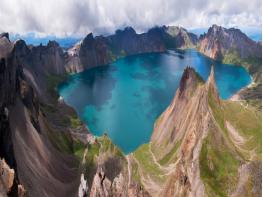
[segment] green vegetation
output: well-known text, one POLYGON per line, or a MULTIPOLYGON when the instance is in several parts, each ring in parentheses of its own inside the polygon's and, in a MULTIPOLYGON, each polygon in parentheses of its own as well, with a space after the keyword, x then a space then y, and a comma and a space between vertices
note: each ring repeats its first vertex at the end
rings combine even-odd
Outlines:
MULTIPOLYGON (((262 138, 262 125, 261 120, 262 114, 254 107, 250 106, 244 102, 242 105, 238 102, 229 101, 225 101, 221 100, 221 105, 217 104, 213 97, 211 92, 209 92, 209 100, 208 98, 209 105, 218 124, 224 133, 223 134, 224 138, 230 142, 228 132, 225 126, 226 121, 230 122, 233 127, 238 130, 241 136, 248 140, 246 142, 242 147, 242 148, 249 151, 255 149, 257 153, 261 154, 262 138)), ((246 151, 239 150, 241 149, 237 150, 242 158, 248 159, 251 155, 248 155, 246 151)))
POLYGON ((242 59, 241 58, 237 51, 234 49, 230 49, 224 56, 222 62, 227 64, 231 64, 240 65, 244 66, 253 77, 256 83, 261 83, 261 69, 262 62, 261 58, 254 57, 250 57, 242 59))
POLYGON ((238 177, 238 168, 240 163, 224 144, 221 142, 216 143, 215 135, 214 137, 212 132, 218 132, 209 130, 209 134, 203 143, 200 156, 200 174, 206 188, 208 194, 212 192, 216 195, 210 195, 213 196, 217 195, 223 197, 228 196, 232 192, 236 185, 238 177))
POLYGON ((59 84, 60 83, 66 80, 68 76, 67 74, 61 75, 50 74, 47 78, 47 84, 48 92, 52 97, 53 98, 57 99, 58 98, 57 87, 59 84))
POLYGON ((260 58, 254 57, 250 57, 243 59, 241 59, 237 51, 233 49, 228 51, 228 52, 224 57, 223 62, 226 63, 244 66, 252 76, 254 81, 256 84, 252 87, 247 88, 241 93, 242 99, 244 99, 252 105, 256 107, 260 110, 261 110, 262 84, 262 59, 260 58))
POLYGON ((134 152, 134 156, 139 163, 140 165, 140 167, 144 173, 149 175, 155 180, 161 182, 165 181, 164 180, 162 175, 163 173, 157 164, 155 164, 149 149, 149 144, 143 144, 134 152))
POLYGON ((181 144, 181 141, 177 141, 175 145, 171 151, 162 158, 159 162, 161 165, 165 165, 169 163, 174 157, 177 151, 181 144))
POLYGON ((137 164, 134 162, 132 164, 132 170, 131 175, 133 180, 138 181, 136 182, 141 183, 141 178, 139 173, 139 169, 137 168, 139 168, 137 164))
MULTIPOLYGON (((85 164, 86 165, 82 166, 84 171, 85 171, 85 175, 88 181, 89 186, 91 187, 92 182, 97 169, 98 161, 102 161, 106 162, 105 164, 105 168, 109 167, 109 169, 114 171, 114 167, 119 168, 115 164, 110 162, 126 162, 126 161, 122 153, 119 149, 119 148, 114 145, 108 137, 107 135, 103 135, 103 136, 96 138, 95 143, 93 144, 88 144, 87 147, 82 148, 82 147, 75 152, 76 156, 81 155, 80 159, 83 159, 85 148, 87 148, 87 150, 85 158, 85 164), (117 160, 113 160, 115 161, 109 160, 113 158, 117 160), (111 161, 108 163, 107 165, 107 161, 111 161)), ((121 166, 125 166, 127 165, 123 165, 121 166)), ((110 173, 109 170, 108 173, 110 173)))
POLYGON ((82 124, 81 120, 77 117, 70 117, 70 124, 72 128, 78 128, 82 126, 82 124))
POLYGON ((242 61, 239 54, 236 50, 232 49, 228 51, 224 56, 222 61, 224 62, 222 63, 230 64, 241 65, 242 61))
POLYGON ((73 143, 73 149, 74 155, 75 155, 81 160, 83 157, 84 152, 85 148, 85 145, 81 142, 77 140, 74 140, 73 143))
POLYGON ((261 154, 262 150, 261 151, 262 143, 262 121, 261 123, 262 116, 261 112, 258 112, 255 108, 251 107, 248 105, 245 107, 240 104, 240 103, 228 101, 225 101, 223 107, 224 105, 224 115, 226 120, 227 120, 240 132, 241 136, 244 136, 246 140, 247 139, 248 139, 244 146, 247 150, 251 150, 255 149, 258 154, 261 154))
POLYGON ((221 107, 217 102, 216 99, 211 90, 209 90, 208 95, 208 103, 209 105, 212 110, 214 116, 221 129, 225 132, 226 135, 227 133, 227 131, 225 127, 225 122, 223 109, 221 107))
POLYGON ((261 160, 262 132, 261 113, 256 108, 249 105, 245 102, 241 103, 240 102, 226 101, 221 100, 219 105, 210 89, 208 102, 219 128, 210 129, 209 134, 203 143, 200 158, 200 169, 201 177, 205 184, 207 192, 213 196, 227 196, 234 190, 238 176, 238 169, 241 161, 245 161, 251 159, 261 160), (227 120, 245 140, 244 144, 240 144, 236 145, 229 137, 229 132, 224 125, 227 120), (251 158, 252 155, 256 155, 256 157, 251 158))
POLYGON ((100 153, 102 153, 107 152, 116 156, 118 156, 124 158, 124 156, 120 149, 115 145, 112 142, 107 135, 108 134, 104 134, 104 135, 98 138, 97 139, 97 140, 100 145, 100 153))

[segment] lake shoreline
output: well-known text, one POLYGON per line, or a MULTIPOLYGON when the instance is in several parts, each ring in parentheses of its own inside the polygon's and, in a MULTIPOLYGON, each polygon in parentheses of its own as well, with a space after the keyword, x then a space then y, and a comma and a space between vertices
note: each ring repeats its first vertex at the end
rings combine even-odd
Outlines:
POLYGON ((255 83, 253 78, 251 77, 252 78, 251 83, 241 89, 236 93, 229 98, 228 100, 233 101, 242 101, 243 100, 240 95, 242 91, 244 91, 249 88, 253 87, 256 83, 255 83))

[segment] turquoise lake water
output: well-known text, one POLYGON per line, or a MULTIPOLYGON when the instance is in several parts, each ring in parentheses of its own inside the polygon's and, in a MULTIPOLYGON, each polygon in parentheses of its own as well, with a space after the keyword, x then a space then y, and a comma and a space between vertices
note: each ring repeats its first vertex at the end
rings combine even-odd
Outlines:
POLYGON ((228 65, 216 62, 202 55, 194 50, 169 51, 165 53, 157 53, 145 54, 127 57, 118 60, 109 65, 98 67, 76 74, 70 76, 68 80, 58 86, 59 93, 67 103, 75 108, 80 118, 86 123, 93 134, 97 136, 107 133, 114 143, 120 147, 125 154, 135 150, 139 145, 149 142, 153 128, 153 125, 158 116, 163 112, 170 103, 174 96, 184 69, 187 66, 191 66, 206 80, 210 72, 211 64, 215 64, 215 76, 216 82, 221 98, 227 99, 243 87, 247 86, 251 81, 251 77, 244 68, 240 66, 228 65))

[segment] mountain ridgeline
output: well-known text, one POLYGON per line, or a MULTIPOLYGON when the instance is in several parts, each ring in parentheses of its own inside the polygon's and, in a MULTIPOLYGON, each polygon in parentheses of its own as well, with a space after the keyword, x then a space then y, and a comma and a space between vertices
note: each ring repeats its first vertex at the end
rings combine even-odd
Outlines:
POLYGON ((165 52, 169 48, 192 48, 196 45, 197 41, 197 36, 180 27, 157 27, 150 29, 147 33, 137 34, 133 28, 128 27, 123 30, 117 30, 115 34, 107 37, 102 36, 98 36, 94 37, 92 33, 88 34, 80 43, 76 44, 73 48, 69 50, 67 61, 66 68, 68 72, 79 72, 92 67, 107 64, 121 57, 137 54, 144 53, 161 52, 165 52))
POLYGON ((66 52, 55 41, 51 41, 45 46, 29 46, 22 40, 11 42, 7 33, 0 34, 0 167, 0 196, 43 196, 47 197, 58 196, 176 196, 261 196, 261 112, 254 105, 254 101, 261 101, 261 78, 258 73, 261 73, 261 43, 254 42, 238 29, 228 29, 214 25, 207 33, 199 37, 180 27, 165 26, 152 28, 146 33, 138 34, 130 27, 116 31, 115 35, 94 37, 91 33, 66 52), (248 101, 246 108, 243 103, 228 100, 224 101, 219 98, 214 79, 213 67, 206 83, 191 67, 185 69, 178 89, 172 102, 156 121, 150 142, 141 146, 134 152, 125 156, 110 140, 107 135, 95 138, 78 118, 76 112, 59 97, 55 87, 66 78, 68 73, 75 73, 97 66, 103 66, 121 57, 143 53, 164 52, 169 49, 195 48, 205 55, 221 61, 245 66, 253 76, 255 85, 240 92, 240 97, 248 101))
POLYGON ((130 155, 130 159, 133 164, 133 168, 137 170, 134 177, 139 177, 142 184, 151 196, 194 196, 198 197, 207 196, 261 196, 261 181, 260 177, 261 169, 261 142, 257 138, 261 136, 261 121, 256 119, 261 117, 261 113, 253 114, 254 108, 244 108, 238 103, 231 101, 226 101, 220 100, 214 80, 213 66, 208 80, 205 83, 192 68, 186 68, 184 72, 178 89, 172 102, 156 121, 150 143, 143 145, 130 155), (250 124, 241 118, 235 119, 239 116, 246 117, 249 115, 254 126, 250 128, 250 124))

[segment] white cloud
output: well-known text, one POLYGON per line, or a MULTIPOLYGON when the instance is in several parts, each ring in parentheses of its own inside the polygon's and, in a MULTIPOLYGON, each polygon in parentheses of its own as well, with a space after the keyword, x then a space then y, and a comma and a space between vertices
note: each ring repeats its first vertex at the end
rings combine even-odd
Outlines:
POLYGON ((58 0, 1 0, 0 5, 0 31, 6 31, 16 33, 22 33, 35 32, 43 35, 48 34, 60 36, 73 35, 78 35, 82 36, 92 31, 98 34, 112 32, 118 28, 126 26, 132 26, 138 31, 144 31, 149 28, 156 25, 179 25, 188 28, 197 28, 210 26, 215 23, 226 27, 237 26, 261 26, 261 8, 262 10, 261 0, 230 0, 163 0, 144 0, 140 1, 130 0, 58 0))

